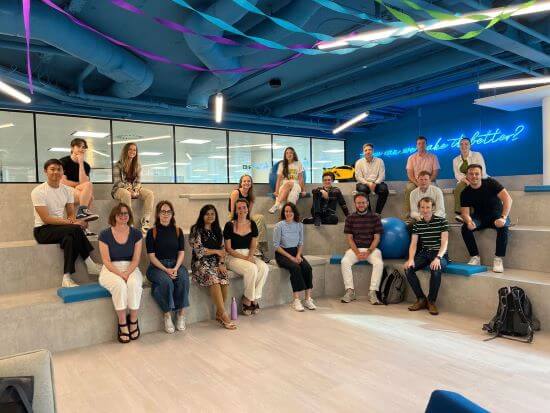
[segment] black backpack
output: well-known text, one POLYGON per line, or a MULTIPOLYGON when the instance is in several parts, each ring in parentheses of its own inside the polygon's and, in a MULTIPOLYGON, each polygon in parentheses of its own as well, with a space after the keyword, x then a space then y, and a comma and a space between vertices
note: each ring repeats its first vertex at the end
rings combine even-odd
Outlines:
POLYGON ((385 267, 384 269, 379 290, 377 293, 378 298, 384 305, 401 303, 404 299, 405 291, 407 283, 404 276, 395 268, 390 274, 385 267))
POLYGON ((533 315, 531 303, 523 289, 515 286, 511 287, 503 287, 498 290, 499 303, 497 313, 489 323, 483 325, 483 330, 495 335, 487 340, 502 336, 526 337, 523 341, 530 343, 533 341, 534 331, 540 330, 540 322, 533 315))

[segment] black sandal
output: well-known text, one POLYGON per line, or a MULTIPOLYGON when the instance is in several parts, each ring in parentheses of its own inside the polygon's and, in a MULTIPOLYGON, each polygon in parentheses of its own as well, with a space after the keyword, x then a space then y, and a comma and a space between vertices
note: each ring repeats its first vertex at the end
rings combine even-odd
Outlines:
POLYGON ((137 318, 135 322, 133 322, 130 320, 130 316, 128 315, 127 319, 128 325, 135 325, 136 327, 136 329, 132 330, 129 329, 129 336, 131 340, 137 340, 140 336, 140 331, 138 321, 138 319, 137 318), (137 334, 135 337, 134 334, 137 334))
POLYGON ((253 307, 253 314, 258 314, 260 311, 260 307, 258 303, 259 302, 255 302, 253 305, 254 309, 253 307))
POLYGON ((124 344, 129 343, 131 339, 130 334, 131 333, 124 333, 122 330, 123 327, 127 327, 128 329, 128 324, 118 324, 118 340, 119 342, 124 344), (123 339, 123 337, 127 337, 127 339, 123 339))

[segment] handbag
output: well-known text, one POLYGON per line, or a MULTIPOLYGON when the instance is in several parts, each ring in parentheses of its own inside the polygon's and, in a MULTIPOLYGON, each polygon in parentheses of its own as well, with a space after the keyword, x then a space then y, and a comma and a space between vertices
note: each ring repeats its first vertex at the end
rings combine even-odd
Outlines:
POLYGON ((34 392, 34 376, 22 376, 20 377, 4 377, 0 378, 0 412, 5 413, 32 413, 32 403, 34 392))

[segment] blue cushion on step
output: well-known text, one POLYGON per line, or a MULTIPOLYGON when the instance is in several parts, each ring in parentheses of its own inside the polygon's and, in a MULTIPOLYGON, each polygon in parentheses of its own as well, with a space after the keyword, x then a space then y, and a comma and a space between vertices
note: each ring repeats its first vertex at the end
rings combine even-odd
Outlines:
MULTIPOLYGON (((342 255, 332 255, 330 259, 330 264, 341 264, 341 261, 343 257, 342 255)), ((359 261, 359 262, 354 265, 368 265, 370 264, 366 261, 359 261)))
POLYGON ((488 413, 488 411, 459 394, 454 392, 439 390, 435 390, 431 395, 428 405, 425 411, 427 413, 488 413))
POLYGON ((550 192, 550 185, 535 185, 531 186, 525 186, 524 188, 524 192, 550 192))
POLYGON ((87 284, 69 288, 65 287, 59 288, 57 291, 57 295, 62 298, 64 303, 78 302, 81 301, 91 300, 99 298, 109 297, 111 296, 108 290, 96 283, 91 284, 87 284))

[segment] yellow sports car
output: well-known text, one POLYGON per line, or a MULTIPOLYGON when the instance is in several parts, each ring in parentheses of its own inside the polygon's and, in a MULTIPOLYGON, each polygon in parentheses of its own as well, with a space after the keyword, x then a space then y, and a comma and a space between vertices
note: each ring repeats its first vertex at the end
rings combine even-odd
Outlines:
POLYGON ((339 182, 355 181, 354 171, 354 167, 346 165, 336 167, 328 168, 323 168, 323 172, 333 172, 336 178, 339 182))

